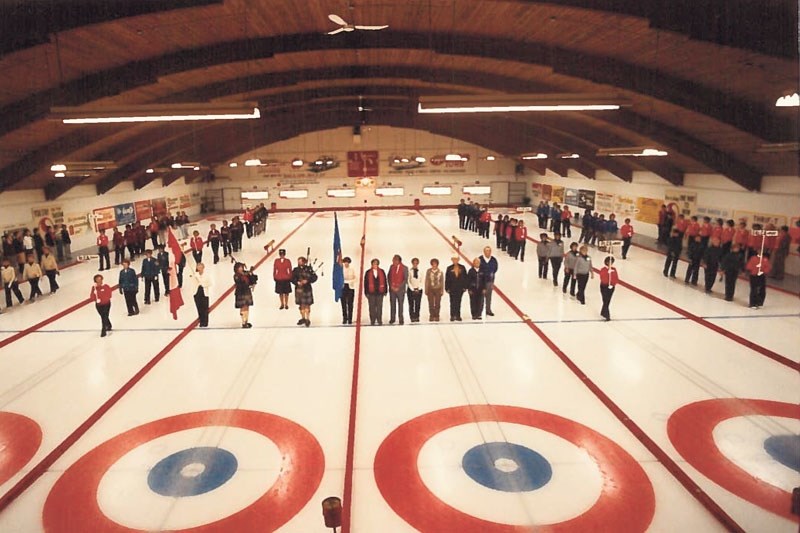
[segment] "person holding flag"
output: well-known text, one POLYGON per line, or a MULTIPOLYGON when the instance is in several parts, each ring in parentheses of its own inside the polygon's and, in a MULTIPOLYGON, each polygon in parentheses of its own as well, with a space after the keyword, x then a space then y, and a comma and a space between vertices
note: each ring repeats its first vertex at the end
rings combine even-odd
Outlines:
POLYGON ((351 324, 353 311, 354 291, 352 287, 355 281, 355 274, 350 267, 350 259, 346 257, 346 265, 342 255, 341 242, 338 224, 338 217, 334 211, 333 259, 333 264, 332 287, 334 291, 335 301, 341 301, 343 320, 342 324, 351 324), (347 269, 347 276, 344 274, 347 269))
POLYGON ((182 283, 179 283, 177 271, 181 263, 185 262, 184 255, 171 227, 168 227, 167 240, 167 244, 171 252, 169 266, 169 283, 166 287, 170 287, 168 294, 169 294, 170 308, 174 320, 177 320, 177 311, 184 303, 181 292, 182 283))

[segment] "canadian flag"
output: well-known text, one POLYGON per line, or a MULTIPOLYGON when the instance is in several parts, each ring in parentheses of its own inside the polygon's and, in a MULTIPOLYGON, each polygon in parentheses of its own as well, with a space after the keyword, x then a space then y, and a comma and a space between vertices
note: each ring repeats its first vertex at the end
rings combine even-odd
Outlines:
POLYGON ((184 303, 178 282, 177 273, 178 265, 184 261, 184 255, 176 237, 173 233, 172 228, 168 228, 168 239, 167 244, 171 252, 172 259, 170 263, 169 275, 170 277, 169 283, 170 291, 170 311, 176 321, 177 319, 177 311, 184 303))

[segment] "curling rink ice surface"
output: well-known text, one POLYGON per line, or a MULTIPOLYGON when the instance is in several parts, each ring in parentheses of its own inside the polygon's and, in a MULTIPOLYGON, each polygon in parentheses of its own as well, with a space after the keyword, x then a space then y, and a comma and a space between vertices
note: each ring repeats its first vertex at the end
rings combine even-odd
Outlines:
MULTIPOLYGON (((270 217, 266 234, 246 241, 238 257, 259 274, 248 330, 242 329, 232 293, 232 268, 227 259, 208 268, 212 275, 210 328, 198 329, 188 282, 178 320, 170 317, 167 299, 145 306, 140 288, 140 316, 127 317, 123 298, 115 292, 111 314, 113 334, 99 338, 99 318, 88 298, 95 262, 64 269, 59 293, 0 314, 0 531, 69 533, 189 530, 199 532, 325 532, 320 501, 329 496, 342 497, 346 532, 620 531, 693 532, 720 531, 797 532, 798 518, 790 514, 790 493, 800 482, 800 302, 796 296, 769 289, 764 309, 746 308, 748 285, 740 280, 734 304, 723 302, 720 283, 712 296, 661 276, 663 256, 633 246, 627 261, 617 261, 622 282, 613 298, 611 323, 600 319, 599 277, 589 281, 585 307, 536 275, 535 242, 528 242, 524 264, 495 251, 500 264, 493 301, 494 316, 471 322, 467 297, 462 304, 463 323, 449 323, 447 296, 442 300, 444 322, 429 324, 425 298, 419 324, 394 325, 388 326, 389 301, 385 300, 383 327, 369 327, 366 302, 356 306, 361 325, 344 326, 331 287, 333 213, 284 213, 270 217), (271 274, 273 258, 262 247, 272 238, 293 262, 309 248, 323 274, 316 284, 311 328, 298 327, 296 307, 279 312, 271 274)), ((459 230, 455 210, 403 211, 339 212, 343 252, 358 270, 376 256, 386 268, 393 254, 420 258, 424 270, 432 256, 450 264, 452 235, 460 236, 464 257, 475 258, 489 241, 459 230)), ((530 237, 538 237, 535 218, 526 214, 530 237)), ((601 266, 603 254, 592 249, 595 267, 601 266)), ((114 286, 118 271, 111 270, 105 280, 114 286)), ((197 224, 203 235, 212 218, 197 224)))

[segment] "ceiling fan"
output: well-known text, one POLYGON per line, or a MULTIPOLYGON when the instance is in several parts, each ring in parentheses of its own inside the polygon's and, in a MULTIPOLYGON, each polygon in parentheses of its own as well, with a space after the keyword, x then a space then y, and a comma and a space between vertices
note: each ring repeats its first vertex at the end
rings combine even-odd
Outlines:
POLYGON ((328 17, 331 21, 340 26, 340 27, 327 33, 329 35, 333 35, 342 32, 351 32, 355 30, 368 30, 372 31, 386 29, 388 25, 375 26, 355 25, 349 23, 339 16, 335 14, 329 14, 328 17))

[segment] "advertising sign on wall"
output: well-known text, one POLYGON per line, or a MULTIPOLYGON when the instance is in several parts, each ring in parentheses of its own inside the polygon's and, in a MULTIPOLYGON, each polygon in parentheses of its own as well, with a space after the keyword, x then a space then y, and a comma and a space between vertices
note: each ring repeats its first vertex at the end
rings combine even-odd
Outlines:
POLYGON ((615 197, 613 194, 598 192, 595 195, 595 210, 602 213, 609 213, 614 212, 615 197))
POLYGON ((374 177, 379 175, 379 154, 375 149, 370 151, 347 151, 347 173, 348 177, 374 177))
POLYGON ((189 195, 183 195, 181 196, 180 197, 180 208, 182 209, 186 209, 192 206, 191 200, 189 195))
POLYGON ((626 218, 634 216, 637 211, 636 198, 622 195, 617 195, 614 204, 614 212, 616 213, 617 219, 623 220, 626 218))
POLYGON ((98 230, 110 229, 116 227, 115 208, 113 207, 106 207, 104 208, 96 209, 94 210, 96 229, 98 230))
POLYGON ((636 220, 647 223, 654 224, 658 224, 659 214, 660 208, 663 203, 662 199, 657 199, 642 197, 638 197, 636 203, 638 211, 635 216, 636 220))
POLYGON ((531 183, 531 195, 532 201, 538 203, 538 201, 542 199, 542 183, 531 183))
POLYGON ((88 213, 67 213, 64 218, 64 223, 67 227, 68 231, 71 236, 78 236, 91 230, 88 218, 88 213))
POLYGON ((114 206, 114 215, 117 226, 122 226, 136 222, 136 213, 133 203, 125 203, 114 206))
POLYGON ((168 212, 173 214, 180 209, 180 197, 166 197, 166 207, 168 212))
POLYGON ((595 209, 595 191, 589 190, 579 189, 579 197, 578 206, 583 209, 595 209))
POLYGON ((721 218, 725 220, 732 219, 733 217, 733 210, 728 208, 722 208, 703 206, 697 206, 695 213, 698 217, 702 217, 707 216, 713 219, 721 218))
POLYGON ((579 199, 580 191, 577 189, 566 188, 564 196, 564 203, 573 206, 580 206, 579 199))
POLYGON ((688 217, 694 214, 697 208, 697 192, 677 189, 667 189, 665 192, 665 202, 668 206, 672 204, 676 213, 679 214, 683 214, 688 217))
POLYGON ((779 215, 754 212, 742 210, 734 210, 734 219, 737 221, 743 220, 747 222, 749 227, 756 223, 764 226, 767 224, 772 224, 777 228, 787 224, 787 217, 783 215, 779 215))
POLYGON ((150 201, 138 201, 134 203, 136 218, 138 221, 142 221, 149 220, 152 216, 152 207, 150 201))
POLYGON ((163 198, 157 198, 150 201, 152 209, 153 216, 160 217, 164 216, 168 214, 166 202, 166 199, 162 197, 163 198))
POLYGON ((63 208, 60 206, 54 206, 46 206, 36 207, 31 209, 32 219, 37 226, 43 229, 48 226, 53 227, 64 223, 64 217, 63 208))
POLYGON ((564 201, 565 190, 564 187, 557 186, 553 186, 551 193, 551 200, 556 203, 563 203, 564 201))
POLYGON ((551 200, 552 196, 552 186, 548 184, 543 184, 542 187, 542 200, 549 201, 551 200))

